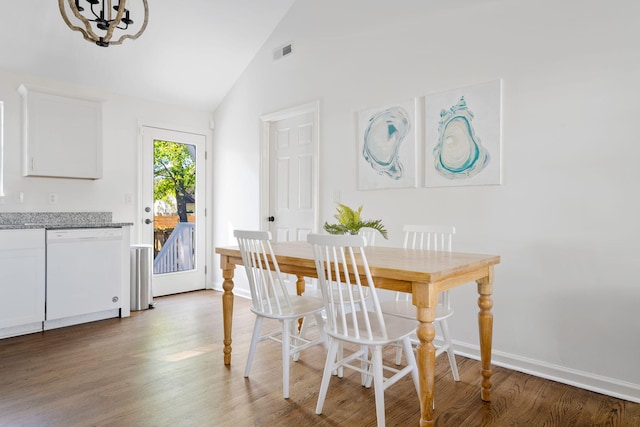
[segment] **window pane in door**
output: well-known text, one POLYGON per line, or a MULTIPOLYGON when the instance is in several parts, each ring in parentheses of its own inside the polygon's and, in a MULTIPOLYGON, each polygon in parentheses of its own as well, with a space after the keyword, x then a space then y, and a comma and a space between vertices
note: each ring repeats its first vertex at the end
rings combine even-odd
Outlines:
POLYGON ((195 192, 196 188, 196 146, 188 144, 159 140, 154 141, 154 274, 172 273, 196 269, 196 247, 195 236, 196 218, 194 214, 196 210, 195 192))

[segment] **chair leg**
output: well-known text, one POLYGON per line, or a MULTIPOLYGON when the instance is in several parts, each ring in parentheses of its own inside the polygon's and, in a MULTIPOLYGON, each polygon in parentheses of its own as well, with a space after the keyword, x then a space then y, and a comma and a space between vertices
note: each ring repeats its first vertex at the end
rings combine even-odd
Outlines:
MULTIPOLYGON (((334 361, 335 363, 343 358, 343 346, 342 342, 339 342, 338 347, 336 354, 336 358, 335 356, 334 361)), ((332 375, 337 376, 340 378, 343 378, 344 370, 345 369, 341 366, 340 366, 333 370, 332 375)))
POLYGON ((402 354, 403 351, 401 346, 398 346, 396 349, 396 354, 395 363, 396 365, 400 365, 401 364, 402 354))
POLYGON ((290 354, 291 346, 291 328, 292 326, 290 321, 286 320, 282 322, 282 353, 283 395, 285 399, 289 398, 289 376, 290 364, 291 352, 290 354))
POLYGON ((328 351, 323 374, 320 387, 316 409, 316 414, 321 414, 326 396, 330 380, 333 372, 338 351, 340 345, 340 341, 329 339, 329 349, 328 351))
POLYGON ((371 357, 373 375, 374 389, 375 403, 376 407, 377 423, 378 426, 385 426, 385 416, 384 393, 384 384, 382 358, 382 350, 380 346, 375 346, 372 350, 372 359, 371 357))
MULTIPOLYGON (((292 339, 294 340, 293 345, 294 347, 298 345, 301 341, 297 340, 298 337, 299 338, 304 339, 305 334, 306 332, 308 321, 306 317, 302 319, 302 325, 297 335, 297 338, 292 339)), ((298 362, 300 354, 300 352, 299 351, 295 351, 292 355, 293 360, 294 362, 298 362)), ((292 332, 296 330, 292 328, 292 332)))
POLYGON ((446 352, 448 357, 452 372, 453 377, 455 381, 460 381, 457 365, 449 331, 447 322, 446 318, 437 323, 439 323, 443 334, 443 338, 446 346, 446 352))
POLYGON ((309 323, 306 317, 304 318, 302 318, 302 323, 299 331, 298 334, 299 337, 304 338, 307 330, 309 326, 308 323, 309 323))
POLYGON ((419 396, 420 392, 419 379, 417 369, 417 365, 411 341, 409 337, 406 337, 402 342, 402 346, 406 355, 407 364, 414 367, 411 373, 415 388, 419 396))
POLYGON ((328 343, 326 334, 324 328, 324 321, 322 315, 322 313, 319 313, 315 314, 316 323, 319 329, 319 333, 320 333, 323 340, 323 344, 325 351, 328 351, 328 343))
POLYGON ((256 319, 254 323, 254 327, 248 355, 245 367, 244 377, 248 377, 251 368, 252 362, 255 352, 256 346, 260 338, 260 334, 263 318, 260 316, 256 316, 256 319))
POLYGON ((370 376, 370 369, 369 371, 370 364, 368 361, 369 354, 368 347, 363 345, 361 348, 362 353, 361 360, 361 370, 369 372, 369 374, 362 372, 361 375, 361 385, 368 388, 370 387, 371 383, 369 380, 370 376))

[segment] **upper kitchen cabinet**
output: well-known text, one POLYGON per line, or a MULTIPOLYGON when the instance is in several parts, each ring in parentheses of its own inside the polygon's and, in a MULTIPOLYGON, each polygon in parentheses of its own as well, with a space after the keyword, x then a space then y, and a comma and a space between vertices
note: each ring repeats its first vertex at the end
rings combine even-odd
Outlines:
POLYGON ((102 101, 93 99, 65 96, 42 89, 38 89, 21 85, 17 91, 22 96, 23 144, 23 153, 24 157, 23 176, 30 176, 88 179, 102 179, 102 101))

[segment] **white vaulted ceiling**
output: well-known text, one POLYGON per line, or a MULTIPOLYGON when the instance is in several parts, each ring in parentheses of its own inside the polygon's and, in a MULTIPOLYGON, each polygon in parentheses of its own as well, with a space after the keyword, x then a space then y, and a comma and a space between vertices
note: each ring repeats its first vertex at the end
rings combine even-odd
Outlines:
POLYGON ((0 70, 50 79, 97 88, 121 94, 208 111, 215 109, 289 9, 296 0, 149 0, 149 22, 145 33, 136 40, 126 40, 120 45, 102 48, 84 40, 81 34, 68 28, 62 19, 56 0, 5 0, 0 3, 0 70))

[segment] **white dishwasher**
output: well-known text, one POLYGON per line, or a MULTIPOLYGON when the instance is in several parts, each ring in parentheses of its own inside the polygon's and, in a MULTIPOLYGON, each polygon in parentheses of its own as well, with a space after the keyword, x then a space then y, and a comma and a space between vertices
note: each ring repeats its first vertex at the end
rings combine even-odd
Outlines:
POLYGON ((46 266, 46 311, 44 329, 49 329, 119 316, 121 292, 122 246, 122 228, 80 228, 76 229, 47 229, 46 266))

